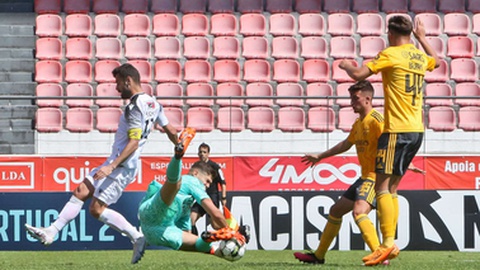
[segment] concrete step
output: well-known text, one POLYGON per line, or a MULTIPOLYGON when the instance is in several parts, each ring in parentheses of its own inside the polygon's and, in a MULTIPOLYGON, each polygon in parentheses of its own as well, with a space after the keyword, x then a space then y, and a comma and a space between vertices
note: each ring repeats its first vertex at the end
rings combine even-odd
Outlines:
POLYGON ((37 106, 33 105, 20 105, 16 106, 0 106, 0 119, 7 119, 11 120, 20 119, 25 119, 29 120, 34 119, 37 108, 37 106))
POLYGON ((11 145, 11 153, 9 154, 35 154, 35 145, 34 143, 31 143, 27 144, 15 144, 11 145))
POLYGON ((0 41, 0 48, 29 48, 31 49, 35 47, 36 36, 30 36, 26 35, 24 36, 6 36, 1 38, 0 41))
POLYGON ((34 129, 29 131, 4 131, 0 132, 0 144, 9 143, 12 145, 17 144, 34 144, 34 137, 35 133, 34 129))
POLYGON ((0 143, 0 153, 3 154, 13 154, 11 150, 11 145, 7 143, 0 143))
POLYGON ((23 14, 28 14, 34 11, 34 6, 33 1, 2 1, 2 3, 0 3, 0 12, 13 12, 23 14))
POLYGON ((34 53, 34 49, 32 48, 19 48, 21 49, 15 48, 0 48, 0 59, 10 58, 17 59, 31 59, 35 58, 34 53))
POLYGON ((35 35, 34 30, 34 26, 32 25, 0 25, 0 34, 2 37, 9 36, 31 36, 35 35))
POLYGON ((16 131, 26 131, 34 129, 32 128, 34 120, 35 119, 16 119, 10 121, 11 130, 16 131))
POLYGON ((33 82, 33 73, 29 72, 0 72, 0 81, 3 82, 33 82))
POLYGON ((0 82, 0 94, 1 92, 3 96, 7 93, 10 95, 27 95, 34 96, 35 94, 36 83, 34 82, 0 82))
POLYGON ((0 72, 28 72, 33 73, 35 69, 35 60, 33 59, 4 59, 0 60, 0 72))

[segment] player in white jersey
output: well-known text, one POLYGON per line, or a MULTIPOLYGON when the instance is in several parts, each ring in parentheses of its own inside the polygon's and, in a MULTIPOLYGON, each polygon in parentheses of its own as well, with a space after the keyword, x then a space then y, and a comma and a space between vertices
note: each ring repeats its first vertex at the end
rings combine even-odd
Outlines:
POLYGON ((123 234, 128 236, 134 245, 133 249, 132 263, 137 263, 143 255, 146 241, 144 236, 119 213, 107 207, 117 202, 123 191, 134 179, 137 174, 140 154, 150 132, 155 123, 162 126, 171 142, 178 147, 179 142, 176 130, 168 121, 161 106, 154 98, 143 92, 140 81, 140 76, 138 70, 130 64, 125 64, 114 69, 112 73, 116 80, 116 90, 121 93, 121 97, 130 101, 121 117, 112 148, 112 154, 102 165, 94 169, 73 192, 72 196, 53 223, 49 227, 39 228, 24 224, 28 233, 45 245, 50 245, 61 230, 80 213, 84 203, 87 199, 92 198, 89 210, 91 215, 123 234))

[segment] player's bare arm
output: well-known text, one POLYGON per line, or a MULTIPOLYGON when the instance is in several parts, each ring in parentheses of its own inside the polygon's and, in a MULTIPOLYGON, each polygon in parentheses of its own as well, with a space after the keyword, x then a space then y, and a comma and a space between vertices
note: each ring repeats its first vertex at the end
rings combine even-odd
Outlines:
POLYGON ((417 18, 415 20, 415 28, 413 29, 413 33, 415 37, 419 42, 422 46, 426 53, 431 56, 435 59, 435 68, 439 67, 440 60, 436 52, 430 45, 426 39, 426 35, 425 28, 421 20, 417 18))
POLYGON ((220 229, 228 226, 224 216, 220 210, 214 205, 213 201, 209 198, 206 198, 201 201, 201 205, 212 219, 212 225, 214 229, 220 229))
POLYGON ((345 60, 345 59, 340 62, 339 67, 340 68, 346 71, 349 76, 350 77, 356 81, 360 81, 365 79, 373 74, 368 67, 364 66, 359 67, 355 66, 351 60, 345 60))
POLYGON ((319 154, 306 154, 306 155, 302 157, 301 161, 307 165, 309 165, 312 167, 321 160, 325 158, 333 156, 344 152, 351 148, 354 145, 346 139, 345 139, 333 147, 326 151, 319 154))
POLYGON ((94 180, 98 180, 103 178, 107 176, 124 161, 133 153, 138 149, 139 144, 139 140, 137 139, 130 138, 129 142, 120 154, 111 164, 101 167, 94 176, 94 180))

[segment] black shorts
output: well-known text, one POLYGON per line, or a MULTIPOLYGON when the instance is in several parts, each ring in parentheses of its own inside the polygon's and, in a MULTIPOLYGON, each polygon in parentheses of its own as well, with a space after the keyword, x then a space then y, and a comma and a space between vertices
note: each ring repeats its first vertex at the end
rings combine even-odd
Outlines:
POLYGON ((376 161, 376 173, 391 175, 403 176, 406 172, 409 165, 418 151, 422 143, 423 137, 423 133, 417 132, 413 132, 411 133, 384 133, 379 137, 378 143, 376 161))
POLYGON ((374 208, 376 208, 376 194, 374 189, 375 183, 375 182, 369 179, 364 179, 360 178, 357 180, 344 192, 343 197, 353 201, 360 200, 364 200, 370 204, 374 208))
MULTIPOLYGON (((195 212, 199 214, 199 217, 205 216, 206 212, 200 204, 196 203, 192 206, 191 211, 191 212, 195 212)), ((217 194, 209 194, 209 195, 213 202, 216 207, 218 208, 220 204, 219 203, 219 195, 217 194)))

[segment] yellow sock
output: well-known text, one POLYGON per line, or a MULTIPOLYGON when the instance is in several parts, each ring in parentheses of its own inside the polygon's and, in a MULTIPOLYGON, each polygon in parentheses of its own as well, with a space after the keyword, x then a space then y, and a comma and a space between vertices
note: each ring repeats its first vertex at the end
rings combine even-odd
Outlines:
POLYGON ((333 240, 338 234, 342 222, 342 218, 336 218, 330 215, 329 215, 327 223, 321 236, 319 245, 314 253, 317 258, 320 259, 324 259, 325 255, 333 240))
POLYGON ((377 208, 380 213, 379 219, 380 221, 380 229, 382 233, 383 237, 383 243, 382 241, 383 246, 389 247, 393 246, 394 242, 395 231, 394 224, 394 207, 392 197, 389 191, 382 191, 379 193, 377 193, 377 208))
POLYGON ((398 194, 396 193, 392 193, 392 200, 394 208, 394 228, 396 233, 397 227, 397 226, 399 215, 399 209, 398 194))
POLYGON ((369 218, 366 214, 359 214, 355 219, 355 221, 357 225, 360 229, 363 238, 365 242, 369 247, 372 252, 376 250, 379 246, 380 245, 377 233, 375 227, 369 218))

